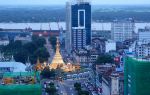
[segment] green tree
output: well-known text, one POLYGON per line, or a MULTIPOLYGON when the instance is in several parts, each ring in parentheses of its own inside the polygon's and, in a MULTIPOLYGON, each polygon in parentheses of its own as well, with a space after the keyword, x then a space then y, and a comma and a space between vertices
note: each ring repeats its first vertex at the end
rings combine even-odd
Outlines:
POLYGON ((53 36, 49 38, 49 41, 53 48, 54 49, 56 49, 56 45, 57 39, 55 36, 53 36))
POLYGON ((98 57, 95 63, 98 65, 103 64, 110 63, 114 63, 113 57, 107 54, 103 55, 98 56, 98 57))
POLYGON ((23 46, 27 51, 28 49, 29 54, 31 55, 39 48, 35 45, 37 44, 33 42, 30 42, 23 45, 23 46))
POLYGON ((82 91, 78 91, 78 95, 90 95, 88 91, 86 91, 80 90, 82 91))
POLYGON ((50 84, 49 82, 49 86, 54 86, 54 83, 52 81, 50 84))
POLYGON ((32 54, 33 55, 30 55, 29 59, 31 63, 32 64, 36 64, 37 62, 37 57, 36 56, 32 54))
POLYGON ((57 90, 55 86, 53 85, 49 85, 51 86, 46 88, 46 92, 50 95, 56 95, 57 90))
POLYGON ((28 54, 25 52, 28 52, 24 49, 23 49, 21 50, 20 50, 16 53, 14 54, 14 58, 16 62, 21 62, 25 64, 28 58, 28 54))
POLYGON ((39 58, 40 62, 48 61, 49 56, 50 57, 49 53, 45 47, 41 47, 43 48, 39 48, 35 51, 34 56, 35 54, 36 58, 39 58))
POLYGON ((43 71, 41 73, 42 78, 55 78, 56 72, 55 74, 55 70, 50 70, 49 67, 45 67, 43 71))
POLYGON ((60 68, 63 66, 60 65, 55 69, 57 77, 63 77, 64 75, 64 71, 60 68))
POLYGON ((36 45, 38 47, 44 47, 44 46, 46 43, 46 41, 44 37, 34 36, 32 36, 32 40, 36 45))
POLYGON ((22 42, 20 41, 14 41, 16 42, 12 41, 10 43, 2 48, 2 52, 6 54, 7 55, 12 55, 16 53, 20 50, 22 49, 22 42))
POLYGON ((81 83, 75 83, 74 86, 77 91, 80 91, 81 89, 81 83))

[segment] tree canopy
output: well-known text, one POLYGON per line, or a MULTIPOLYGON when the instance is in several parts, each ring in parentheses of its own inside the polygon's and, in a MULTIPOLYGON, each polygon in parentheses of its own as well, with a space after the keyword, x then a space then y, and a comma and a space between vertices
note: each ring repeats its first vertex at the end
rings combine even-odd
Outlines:
POLYGON ((113 57, 107 54, 102 55, 98 56, 98 57, 95 63, 98 65, 109 63, 114 63, 113 57))
POLYGON ((51 82, 47 88, 46 87, 46 92, 50 95, 56 95, 57 90, 54 84, 54 83, 51 82))
POLYGON ((14 55, 14 57, 15 61, 19 62, 26 63, 26 62, 29 56, 29 58, 31 63, 34 64, 36 63, 38 57, 40 61, 41 62, 48 61, 48 59, 50 56, 47 49, 43 46, 47 43, 46 42, 45 38, 37 36, 32 36, 32 41, 24 44, 20 41, 9 41, 11 42, 7 45, 2 47, 1 52, 5 54, 3 55, 10 56, 14 55))
POLYGON ((57 38, 54 36, 53 36, 49 38, 49 41, 52 46, 53 49, 57 48, 56 47, 57 38))
POLYGON ((45 67, 43 71, 41 73, 42 78, 55 78, 56 75, 55 70, 50 70, 49 67, 45 67))
POLYGON ((41 47, 43 48, 39 48, 34 52, 34 56, 35 54, 36 58, 39 58, 40 62, 44 63, 42 62, 47 61, 48 61, 49 56, 50 57, 49 53, 45 47, 41 47))

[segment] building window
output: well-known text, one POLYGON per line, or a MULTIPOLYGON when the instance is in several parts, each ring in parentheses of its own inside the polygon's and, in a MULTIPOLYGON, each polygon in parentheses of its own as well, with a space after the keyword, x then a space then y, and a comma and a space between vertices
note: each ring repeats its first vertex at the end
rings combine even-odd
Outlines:
POLYGON ((79 10, 78 12, 78 16, 79 20, 78 23, 80 27, 84 27, 85 25, 85 10, 79 10))

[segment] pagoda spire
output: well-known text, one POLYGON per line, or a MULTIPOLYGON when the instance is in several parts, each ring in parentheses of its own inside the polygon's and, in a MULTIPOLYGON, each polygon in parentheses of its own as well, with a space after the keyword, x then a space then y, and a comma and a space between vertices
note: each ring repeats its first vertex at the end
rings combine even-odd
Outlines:
POLYGON ((65 65, 65 64, 61 55, 60 50, 60 46, 58 38, 57 38, 56 51, 56 52, 51 64, 50 63, 50 68, 52 69, 56 69, 59 65, 60 66, 64 67, 65 65))

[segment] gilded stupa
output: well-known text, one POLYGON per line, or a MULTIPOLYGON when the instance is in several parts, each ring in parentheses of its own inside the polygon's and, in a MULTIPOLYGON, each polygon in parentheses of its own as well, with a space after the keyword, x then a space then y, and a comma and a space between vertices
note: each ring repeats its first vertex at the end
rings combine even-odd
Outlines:
POLYGON ((60 53, 60 47, 58 37, 57 39, 56 52, 51 64, 50 65, 50 69, 56 69, 57 67, 61 67, 63 69, 65 66, 65 64, 62 57, 60 53))
POLYGON ((75 71, 76 70, 76 66, 72 65, 71 63, 65 64, 61 55, 60 50, 60 46, 58 38, 57 37, 56 51, 56 52, 51 63, 52 64, 46 64, 46 62, 43 63, 45 64, 40 64, 39 59, 37 60, 36 69, 38 70, 42 70, 46 67, 50 67, 48 68, 53 69, 61 68, 63 71, 68 72, 75 71))

